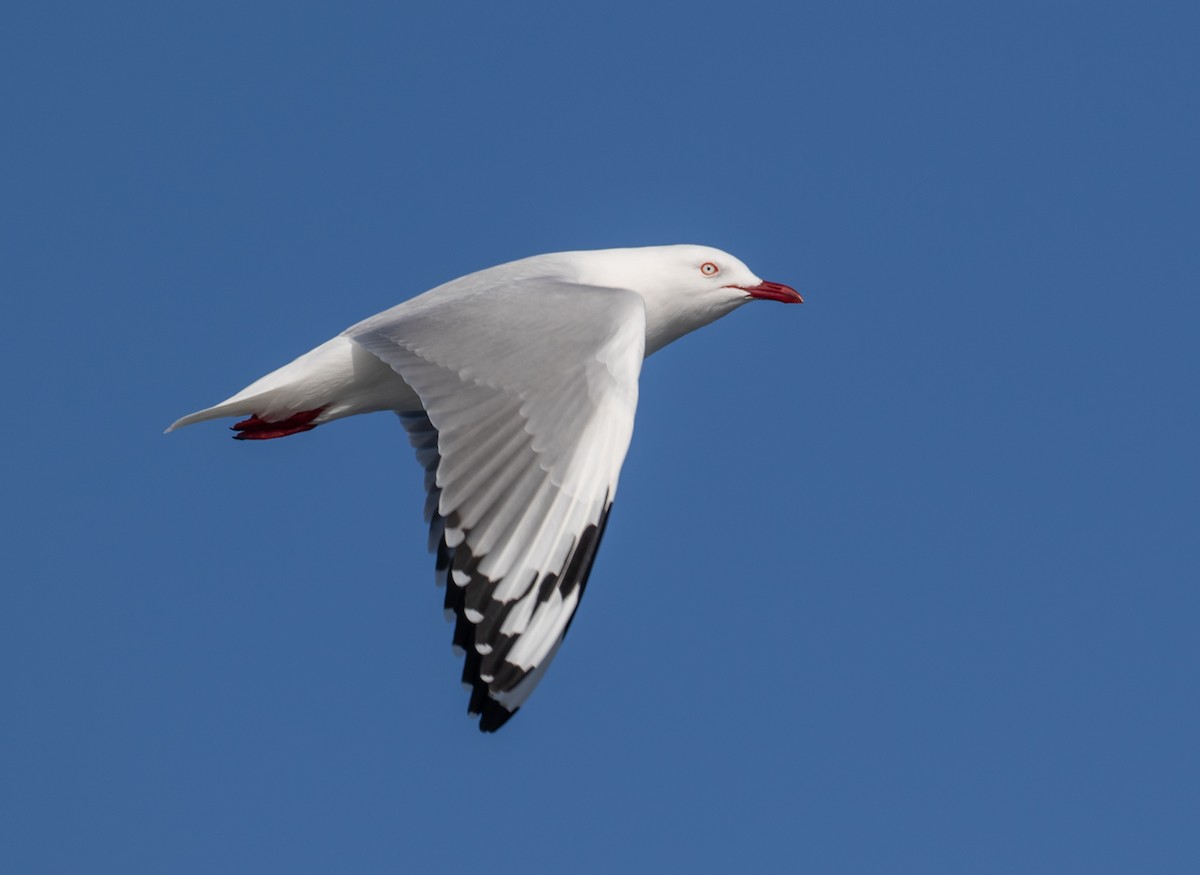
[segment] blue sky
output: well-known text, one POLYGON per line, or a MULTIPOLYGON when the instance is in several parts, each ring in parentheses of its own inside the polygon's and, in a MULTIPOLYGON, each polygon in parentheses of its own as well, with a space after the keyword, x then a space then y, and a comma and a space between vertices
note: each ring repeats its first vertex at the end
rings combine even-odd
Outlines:
POLYGON ((699 4, 42 4, 7 11, 0 41, 3 341, 10 421, 4 437, 4 583, 0 590, 0 868, 13 872, 496 872, 731 871, 1020 873, 1196 871, 1200 806, 1198 347, 1197 13, 1193 4, 848 4, 699 4), (393 416, 360 417, 287 440, 242 445, 216 423, 161 435, 175 417, 215 402, 361 318, 453 276, 535 252, 674 242, 715 244, 806 295, 804 307, 750 306, 648 361, 635 433, 608 533, 569 641, 528 707, 495 737, 469 723, 420 521, 420 473, 393 416))

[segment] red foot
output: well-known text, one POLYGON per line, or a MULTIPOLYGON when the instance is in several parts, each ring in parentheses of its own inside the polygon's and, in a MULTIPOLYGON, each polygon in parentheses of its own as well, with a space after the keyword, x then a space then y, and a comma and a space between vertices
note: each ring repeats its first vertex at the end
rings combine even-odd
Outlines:
POLYGON ((235 424, 231 429, 240 432, 232 437, 241 440, 262 440, 282 437, 310 430, 316 427, 312 422, 326 407, 299 412, 284 420, 276 422, 267 422, 254 415, 250 418, 235 424))

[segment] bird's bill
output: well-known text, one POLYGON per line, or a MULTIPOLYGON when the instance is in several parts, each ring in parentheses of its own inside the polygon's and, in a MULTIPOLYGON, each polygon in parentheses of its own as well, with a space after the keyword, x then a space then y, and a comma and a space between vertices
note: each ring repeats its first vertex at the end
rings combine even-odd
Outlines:
POLYGON ((749 297, 777 301, 784 303, 803 303, 803 298, 797 291, 789 286, 778 283, 764 281, 754 286, 740 286, 736 287, 748 293, 749 297))

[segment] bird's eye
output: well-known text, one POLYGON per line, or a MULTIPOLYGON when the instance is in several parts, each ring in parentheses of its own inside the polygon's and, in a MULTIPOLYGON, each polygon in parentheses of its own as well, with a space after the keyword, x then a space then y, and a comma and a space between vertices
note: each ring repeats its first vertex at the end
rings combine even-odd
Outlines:
POLYGON ((706 276, 714 276, 719 272, 719 268, 714 262, 706 262, 700 266, 701 272, 706 276))

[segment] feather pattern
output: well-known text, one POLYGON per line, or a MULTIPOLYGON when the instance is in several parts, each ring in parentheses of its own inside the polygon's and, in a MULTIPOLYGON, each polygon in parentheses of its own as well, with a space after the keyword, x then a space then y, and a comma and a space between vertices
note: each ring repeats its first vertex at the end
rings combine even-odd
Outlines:
POLYGON ((606 523, 631 435, 645 338, 645 308, 640 295, 626 291, 529 277, 506 286, 503 296, 488 296, 467 281, 366 320, 345 335, 392 367, 419 396, 423 410, 401 411, 401 420, 425 473, 426 507, 437 580, 445 589, 445 607, 454 624, 453 644, 464 653, 463 680, 471 689, 468 712, 479 717, 482 731, 495 731, 522 706, 554 657, 582 596, 606 523), (536 313, 534 331, 529 332, 528 314, 536 313), (507 326, 520 313, 522 326, 507 326))

